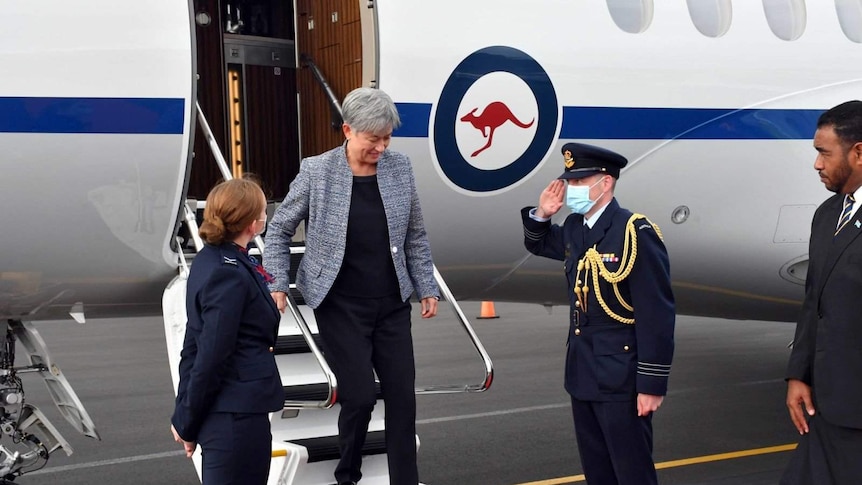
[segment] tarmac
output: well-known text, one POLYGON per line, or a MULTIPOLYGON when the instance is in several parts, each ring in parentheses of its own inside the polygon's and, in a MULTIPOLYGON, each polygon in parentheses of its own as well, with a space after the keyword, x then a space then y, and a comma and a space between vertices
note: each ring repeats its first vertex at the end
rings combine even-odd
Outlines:
MULTIPOLYGON (((569 398, 563 388, 563 366, 567 328, 565 308, 498 302, 494 306, 499 319, 479 320, 480 302, 462 302, 462 306, 495 365, 494 385, 483 394, 419 395, 417 431, 421 442, 419 453, 420 479, 427 485, 549 485, 585 483, 575 444, 569 398)), ((677 318, 675 355, 668 396, 654 417, 654 455, 661 485, 775 485, 798 438, 784 404, 785 385, 783 375, 794 330, 794 323, 740 321, 681 316, 677 318)), ((70 458, 56 452, 45 468, 15 480, 22 484, 198 485, 195 469, 171 439, 169 424, 174 399, 167 360, 163 323, 159 316, 110 320, 40 322, 36 324, 53 356, 97 425, 103 441, 94 441, 77 433, 58 413, 38 375, 23 375, 27 401, 40 408, 76 450, 70 458)), ((413 319, 418 385, 479 383, 483 377, 481 362, 444 301, 437 319, 413 319)))

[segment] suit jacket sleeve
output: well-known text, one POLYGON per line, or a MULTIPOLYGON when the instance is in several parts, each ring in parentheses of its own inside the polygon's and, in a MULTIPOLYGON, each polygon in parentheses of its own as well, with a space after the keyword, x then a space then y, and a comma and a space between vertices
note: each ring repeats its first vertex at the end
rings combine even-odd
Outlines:
MULTIPOLYGON (((181 381, 172 423, 185 441, 196 441, 204 417, 219 390, 221 372, 229 356, 233 353, 246 300, 248 296, 248 279, 244 277, 241 269, 235 266, 222 266, 213 272, 200 291, 194 304, 199 305, 202 325, 196 345, 183 346, 180 367, 185 376, 181 381)), ((189 344, 188 330, 185 344, 189 344)))
POLYGON ((274 215, 266 233, 263 262, 266 269, 275 278, 268 286, 271 292, 288 292, 290 283, 289 279, 290 265, 290 245, 298 224, 308 216, 311 179, 309 165, 305 160, 300 166, 300 171, 289 187, 289 191, 284 200, 274 215))
POLYGON ((439 291, 434 277, 432 256, 420 205, 418 193, 415 186, 415 182, 411 169, 410 174, 411 205, 405 244, 405 255, 408 272, 413 282, 417 295, 420 299, 439 296, 439 291))
POLYGON ((643 219, 634 221, 637 238, 637 253, 635 263, 629 278, 629 286, 632 297, 638 353, 638 367, 636 379, 636 388, 638 393, 657 395, 666 395, 674 348, 675 304, 670 281, 669 260, 665 246, 650 223, 643 219))
POLYGON ((543 222, 536 221, 529 217, 529 213, 534 207, 526 207, 521 210, 522 221, 524 228, 524 243, 527 250, 533 254, 559 260, 564 260, 566 256, 564 246, 563 227, 553 224, 549 221, 543 222))
MULTIPOLYGON (((798 319, 793 342, 793 346, 789 360, 785 377, 789 379, 796 379, 811 385, 812 381, 811 369, 813 364, 815 339, 816 313, 817 302, 814 290, 814 279, 819 267, 815 265, 816 258, 810 258, 805 285, 805 295, 801 312, 798 319)), ((818 219, 819 208, 812 220, 811 234, 814 234, 814 220, 818 219)), ((809 243, 809 255, 812 254, 810 241, 809 243)))

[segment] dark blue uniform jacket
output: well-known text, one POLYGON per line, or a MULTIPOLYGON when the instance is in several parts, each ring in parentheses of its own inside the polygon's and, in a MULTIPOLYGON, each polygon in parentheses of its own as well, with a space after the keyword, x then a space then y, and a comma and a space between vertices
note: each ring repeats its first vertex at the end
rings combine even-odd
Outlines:
POLYGON ((589 247, 595 246, 598 252, 607 255, 605 265, 609 271, 617 271, 622 261, 626 225, 632 213, 624 209, 613 199, 585 237, 583 216, 578 214, 569 215, 563 225, 535 221, 529 217, 530 207, 522 209, 526 248, 533 254, 564 261, 570 301, 570 328, 568 332, 565 383, 566 390, 577 399, 589 401, 617 401, 634 399, 637 393, 665 396, 674 347, 675 308, 670 282, 669 263, 665 246, 650 223, 643 218, 633 221, 637 236, 636 259, 630 275, 618 285, 622 298, 634 308, 633 312, 625 309, 615 294, 612 286, 600 277, 600 288, 604 300, 612 311, 623 318, 635 318, 635 324, 625 324, 611 318, 603 309, 597 299, 592 277, 588 279, 589 292, 585 311, 579 307, 574 291, 578 262, 589 247))
POLYGON ((187 285, 187 314, 188 320, 179 369, 180 380, 172 423, 184 441, 196 441, 204 418, 211 412, 266 413, 283 409, 284 393, 274 356, 270 349, 275 345, 280 315, 265 283, 249 259, 232 242, 218 246, 206 246, 194 259, 187 285))

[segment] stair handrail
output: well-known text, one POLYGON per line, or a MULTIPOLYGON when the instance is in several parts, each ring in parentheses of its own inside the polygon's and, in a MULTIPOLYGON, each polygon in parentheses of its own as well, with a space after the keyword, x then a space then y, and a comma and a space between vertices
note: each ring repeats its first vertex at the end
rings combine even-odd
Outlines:
POLYGON ((320 69, 309 55, 302 53, 300 56, 301 63, 307 65, 311 71, 313 76, 323 90, 327 98, 331 115, 331 125, 334 130, 340 128, 343 122, 343 114, 342 109, 337 97, 320 69))
POLYGON ((484 392, 492 385, 494 371, 491 359, 466 316, 436 266, 433 265, 434 276, 440 290, 442 299, 449 302, 461 325, 468 335, 474 348, 482 359, 485 371, 485 376, 482 382, 478 384, 456 385, 434 385, 415 388, 415 394, 437 394, 460 393, 464 392, 473 393, 484 392))
POLYGON ((205 138, 218 167, 224 179, 229 180, 233 178, 232 173, 219 147, 212 130, 206 118, 198 100, 196 102, 197 119, 204 133, 205 138))
MULTIPOLYGON (((320 368, 326 377, 329 389, 327 399, 320 401, 285 401, 284 408, 320 408, 324 409, 332 407, 335 403, 337 392, 337 379, 316 344, 307 323, 299 310, 297 304, 287 291, 287 307, 316 359, 320 368)), ((217 164, 225 180, 229 180, 234 178, 223 155, 220 150, 214 135, 198 101, 196 101, 196 106, 198 121, 217 164)), ((255 236, 254 241, 261 254, 264 250, 264 244, 262 236, 255 236)), ((196 250, 201 250, 198 246, 196 250)))
MULTIPOLYGON (((337 380, 327 363, 322 353, 316 343, 312 333, 304 318, 299 310, 298 306, 290 291, 286 291, 287 307, 290 311, 310 349, 319 363, 323 364, 321 367, 325 375, 328 385, 329 392, 326 400, 319 402, 325 404, 319 405, 309 405, 310 401, 285 401, 285 408, 304 408, 315 407, 325 409, 332 407, 336 400, 337 394, 337 380)), ((290 246, 290 252, 305 254, 305 246, 290 246)), ((293 283, 288 286, 294 290, 297 286, 293 283)))

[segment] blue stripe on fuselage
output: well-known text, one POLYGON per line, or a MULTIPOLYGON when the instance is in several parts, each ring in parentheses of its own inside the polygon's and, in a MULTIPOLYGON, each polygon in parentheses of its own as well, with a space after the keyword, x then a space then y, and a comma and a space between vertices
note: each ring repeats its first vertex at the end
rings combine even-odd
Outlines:
MULTIPOLYGON (((824 110, 794 109, 718 109, 696 108, 635 108, 613 107, 564 107, 560 139, 686 139, 733 140, 812 139, 816 128, 816 120, 824 110)), ((397 103, 403 124, 393 135, 401 137, 428 137, 432 105, 422 103, 397 103)))
POLYGON ((184 127, 184 114, 185 100, 180 98, 59 98, 37 97, 0 97, 0 133, 64 133, 87 134, 182 134, 184 127))

